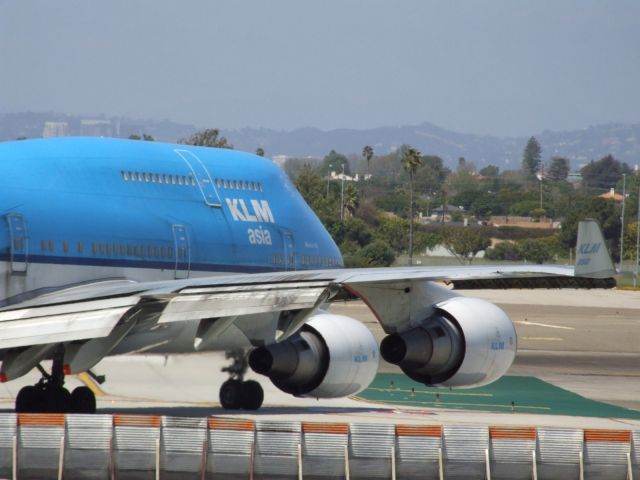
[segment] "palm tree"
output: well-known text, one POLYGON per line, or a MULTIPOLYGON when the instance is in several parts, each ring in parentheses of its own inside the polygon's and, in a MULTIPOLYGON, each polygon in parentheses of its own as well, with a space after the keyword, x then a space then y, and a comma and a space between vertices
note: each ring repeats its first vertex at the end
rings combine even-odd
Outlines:
POLYGON ((350 215, 348 216, 352 217, 359 204, 358 192, 354 185, 351 183, 345 188, 344 197, 344 207, 350 215))
POLYGON ((413 147, 407 146, 403 151, 401 158, 402 167, 409 173, 410 198, 409 223, 410 227, 409 236, 409 265, 412 265, 413 253, 413 223, 414 219, 413 206, 413 190, 414 178, 418 168, 424 163, 421 157, 421 153, 413 147))
POLYGON ((367 174, 370 174, 370 162, 374 154, 373 148, 369 145, 365 145, 363 148, 362 152, 362 156, 366 159, 367 165, 367 174))

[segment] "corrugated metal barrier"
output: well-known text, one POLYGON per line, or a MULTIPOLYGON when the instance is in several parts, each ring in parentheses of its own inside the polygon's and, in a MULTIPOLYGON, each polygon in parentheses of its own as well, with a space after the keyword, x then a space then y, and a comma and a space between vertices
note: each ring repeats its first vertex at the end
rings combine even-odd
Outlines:
POLYGON ((360 479, 377 478, 400 479, 616 479, 625 480, 640 479, 640 430, 612 430, 518 427, 494 427, 478 425, 400 425, 357 423, 327 423, 284 421, 257 421, 225 417, 193 418, 135 415, 0 414, 0 477, 18 479, 61 478, 88 479, 209 479, 213 478, 262 479, 360 479))

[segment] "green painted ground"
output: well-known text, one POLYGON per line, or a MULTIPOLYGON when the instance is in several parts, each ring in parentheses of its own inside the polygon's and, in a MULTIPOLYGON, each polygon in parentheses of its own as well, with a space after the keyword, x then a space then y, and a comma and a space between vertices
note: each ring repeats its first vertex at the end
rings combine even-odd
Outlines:
POLYGON ((438 388, 430 388, 411 380, 402 374, 385 373, 378 375, 369 388, 359 394, 359 398, 391 404, 423 407, 428 408, 446 408, 464 410, 474 410, 562 415, 640 419, 640 412, 591 400, 533 377, 507 376, 488 386, 471 389, 453 390, 438 388))

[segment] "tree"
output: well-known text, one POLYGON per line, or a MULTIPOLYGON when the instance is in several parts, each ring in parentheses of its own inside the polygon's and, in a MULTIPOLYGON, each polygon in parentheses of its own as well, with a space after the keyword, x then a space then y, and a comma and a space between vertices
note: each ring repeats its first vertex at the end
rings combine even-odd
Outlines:
POLYGON ((412 265, 413 253, 413 234, 414 212, 413 198, 414 180, 415 175, 418 169, 422 164, 421 153, 415 148, 408 146, 403 151, 401 159, 401 162, 404 169, 409 175, 409 188, 410 192, 409 213, 409 265, 412 265))
POLYGON ((582 180, 584 187, 594 187, 603 189, 613 188, 622 177, 623 174, 630 174, 631 170, 628 165, 617 160, 612 155, 608 155, 597 161, 592 161, 581 169, 582 180))
POLYGON ((336 150, 331 150, 329 154, 325 156, 319 168, 319 174, 324 177, 329 175, 333 171, 338 173, 342 173, 342 168, 344 165, 344 172, 347 176, 351 174, 348 160, 346 156, 335 151, 336 150))
POLYGON ((348 211, 352 217, 354 213, 359 204, 358 191, 351 181, 345 188, 344 193, 344 203, 343 207, 348 211))
POLYGON ((396 252, 400 252, 405 248, 407 240, 407 221, 399 217, 382 216, 381 214, 380 223, 377 232, 377 236, 387 242, 396 252))
POLYGON ((358 251, 353 255, 349 256, 345 259, 347 267, 379 267, 390 266, 396 258, 393 250, 385 241, 377 240, 358 251))
POLYGON ((265 153, 264 149, 262 147, 258 147, 256 150, 256 155, 262 157, 264 157, 265 153))
POLYGON ((537 239, 525 239, 520 245, 520 254, 523 259, 529 262, 540 264, 547 262, 552 259, 553 253, 547 244, 543 240, 537 239))
POLYGON ((233 149, 233 145, 229 143, 225 137, 221 136, 219 130, 215 128, 207 129, 194 133, 189 137, 180 139, 178 143, 188 145, 221 148, 233 149))
POLYGON ((314 211, 318 214, 322 206, 322 203, 325 197, 322 179, 316 170, 306 164, 301 170, 295 180, 295 186, 299 192, 314 211))
POLYGON ((489 165, 480 169, 478 173, 482 176, 492 178, 497 177, 499 174, 499 167, 494 165, 489 165))
POLYGON ((442 237, 445 248, 452 254, 462 263, 471 263, 479 251, 486 250, 491 244, 490 238, 477 228, 469 227, 448 227, 443 230, 442 237))
POLYGON ((488 248, 486 251, 485 258, 489 260, 496 261, 515 261, 520 260, 520 249, 518 245, 514 242, 510 241, 504 241, 497 244, 492 248, 488 248))
POLYGON ((550 163, 548 171, 548 178, 553 181, 566 181, 570 168, 570 163, 568 159, 561 157, 552 157, 550 163))
POLYGON ((532 136, 528 141, 523 153, 522 166, 522 170, 527 177, 534 177, 541 169, 541 157, 542 149, 536 138, 532 136))
POLYGON ((374 151, 372 147, 369 145, 365 145, 362 151, 362 155, 365 159, 367 164, 367 174, 370 174, 370 162, 374 155, 374 151))

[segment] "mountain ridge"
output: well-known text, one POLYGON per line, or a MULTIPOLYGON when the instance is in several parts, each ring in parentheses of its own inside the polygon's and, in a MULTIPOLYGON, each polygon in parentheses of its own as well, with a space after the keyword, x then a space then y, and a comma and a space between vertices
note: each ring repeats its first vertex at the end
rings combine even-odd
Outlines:
MULTIPOLYGON (((385 126, 368 129, 341 128, 328 130, 311 127, 302 127, 291 130, 280 130, 258 127, 231 129, 220 128, 221 133, 239 150, 254 151, 261 146, 269 157, 280 155, 291 157, 324 157, 331 149, 349 155, 360 155, 363 145, 371 145, 378 156, 391 153, 404 144, 412 145, 423 153, 437 155, 443 158, 448 166, 455 166, 460 156, 475 163, 478 168, 492 163, 506 170, 519 168, 524 147, 529 137, 504 137, 455 132, 426 121, 417 125, 385 126)), ((202 128, 194 125, 176 123, 167 120, 133 119, 118 117, 68 115, 52 112, 38 113, 25 112, 0 115, 0 141, 11 140, 21 137, 33 138, 42 136, 47 121, 66 124, 63 133, 67 135, 99 134, 107 136, 127 137, 132 134, 148 133, 161 141, 175 142, 202 128)), ((640 161, 640 123, 629 124, 612 122, 569 131, 545 131, 532 135, 537 138, 543 149, 543 162, 554 156, 562 156, 571 159, 573 169, 609 154, 633 166, 640 161)))

